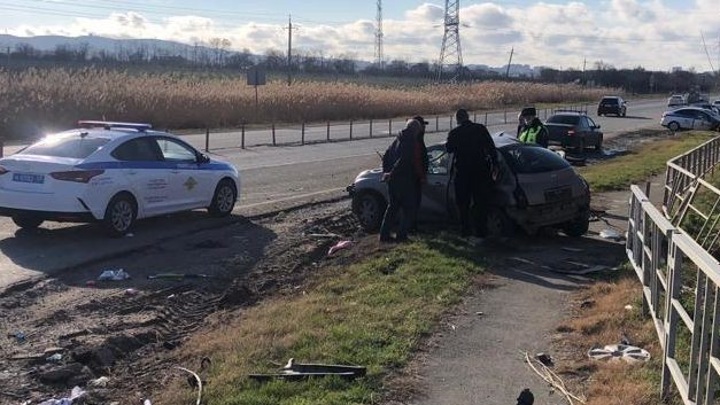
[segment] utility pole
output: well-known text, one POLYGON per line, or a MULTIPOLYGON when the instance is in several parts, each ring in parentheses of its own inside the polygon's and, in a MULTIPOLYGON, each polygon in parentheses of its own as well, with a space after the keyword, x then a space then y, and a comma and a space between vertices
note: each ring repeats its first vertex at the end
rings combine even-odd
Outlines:
POLYGON ((376 32, 376 43, 375 50, 376 64, 379 69, 384 70, 384 59, 383 42, 384 36, 382 22, 382 0, 377 0, 376 32))
POLYGON ((506 72, 506 78, 509 78, 510 68, 511 65, 514 52, 514 47, 512 47, 506 72))
POLYGON ((586 70, 586 66, 587 62, 586 58, 584 58, 583 65, 583 70, 582 68, 583 74, 586 70))
POLYGON ((291 15, 289 15, 288 22, 288 41, 287 64, 287 74, 288 86, 292 85, 292 35, 293 29, 292 24, 291 15))
POLYGON ((441 81, 444 66, 453 59, 455 67, 455 78, 459 77, 462 71, 463 64, 459 30, 459 0, 445 0, 444 33, 440 56, 438 63, 437 81, 441 81))

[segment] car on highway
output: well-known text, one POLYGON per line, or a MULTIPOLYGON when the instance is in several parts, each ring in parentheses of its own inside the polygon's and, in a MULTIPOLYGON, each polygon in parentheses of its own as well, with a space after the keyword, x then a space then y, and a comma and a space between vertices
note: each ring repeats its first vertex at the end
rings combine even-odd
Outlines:
POLYGON ((551 144, 558 144, 567 149, 573 149, 583 152, 587 147, 592 147, 596 150, 601 150, 603 142, 604 134, 600 130, 601 126, 596 124, 584 111, 564 110, 555 110, 555 113, 548 118, 545 124, 548 130, 549 136, 549 140, 551 144))
POLYGON ((207 209, 212 216, 227 216, 232 212, 240 191, 240 177, 237 169, 232 165, 202 153, 181 139, 168 133, 152 130, 149 124, 97 121, 78 121, 78 128, 50 135, 10 156, 0 159, 0 215, 10 217, 20 228, 37 228, 45 221, 72 222, 100 222, 114 237, 128 234, 138 219, 203 208, 207 209))
MULTIPOLYGON (((567 235, 577 237, 586 233, 589 225, 590 203, 590 192, 588 184, 571 166, 568 162, 554 152, 536 145, 522 143, 512 134, 501 132, 491 135, 498 151, 499 173, 495 183, 496 192, 492 195, 487 226, 489 236, 511 236, 517 228, 531 234, 545 227, 559 228, 567 235)), ((458 218, 455 206, 453 156, 446 152, 444 142, 428 146, 429 166, 426 183, 423 188, 419 218, 441 221, 454 220, 458 218)), ((382 168, 362 171, 347 189, 352 199, 352 211, 366 231, 373 232, 379 229, 388 200, 387 185, 381 181, 382 168)))
POLYGON ((678 107, 682 106, 686 104, 685 99, 682 95, 673 95, 667 99, 667 107, 678 107))
POLYGON ((669 110, 662 114, 660 124, 674 132, 683 129, 714 130, 720 129, 720 116, 709 110, 697 107, 684 107, 679 109, 669 110))
POLYGON ((597 115, 600 116, 610 114, 625 117, 627 109, 627 103, 622 97, 616 96, 604 96, 601 100, 598 105, 597 111, 597 115))

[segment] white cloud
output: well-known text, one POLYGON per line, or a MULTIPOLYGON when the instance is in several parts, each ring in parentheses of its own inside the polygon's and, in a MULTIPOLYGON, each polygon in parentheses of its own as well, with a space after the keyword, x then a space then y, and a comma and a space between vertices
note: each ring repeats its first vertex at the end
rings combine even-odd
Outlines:
MULTIPOLYGON (((580 68, 585 59, 589 65, 598 60, 620 67, 644 66, 649 69, 664 69, 680 65, 706 71, 708 65, 700 37, 700 30, 704 30, 711 52, 718 54, 717 0, 696 0, 685 5, 682 11, 671 8, 666 0, 604 0, 594 7, 583 2, 573 1, 562 4, 538 2, 529 7, 506 5, 499 1, 472 4, 461 8, 461 39, 465 63, 485 64, 498 66, 505 64, 511 47, 515 49, 514 61, 523 64, 580 68)), ((103 19, 77 18, 69 24, 53 26, 21 25, 7 31, 11 34, 25 36, 50 34, 72 36, 91 34, 116 38, 155 38, 189 43, 204 42, 217 37, 229 39, 236 50, 248 49, 260 55, 269 49, 285 50, 287 46, 287 32, 282 24, 244 22, 236 24, 196 15, 180 15, 152 20, 138 12, 112 13, 103 19)), ((404 13, 400 19, 384 20, 385 53, 387 59, 403 58, 410 62, 437 60, 443 33, 443 8, 438 4, 426 3, 404 13)), ((360 20, 338 25, 300 21, 292 39, 298 51, 328 55, 350 55, 368 60, 374 59, 375 21, 360 20)))

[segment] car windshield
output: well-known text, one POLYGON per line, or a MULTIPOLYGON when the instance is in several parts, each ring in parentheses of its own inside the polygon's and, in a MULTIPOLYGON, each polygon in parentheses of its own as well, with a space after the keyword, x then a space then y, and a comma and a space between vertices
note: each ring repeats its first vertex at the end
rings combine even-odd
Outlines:
POLYGON ((615 98, 604 98, 601 102, 601 103, 606 104, 618 104, 618 100, 615 98))
POLYGON ((522 145, 515 146, 501 149, 503 155, 515 173, 521 174, 542 173, 560 170, 571 167, 569 163, 557 154, 551 151, 541 147, 522 145))
POLYGON ((547 123, 565 124, 570 125, 576 125, 579 121, 579 116, 571 115, 555 115, 548 118, 547 123))
POLYGON ((70 136, 55 137, 51 136, 24 149, 17 154, 36 155, 54 157, 83 159, 87 157, 109 142, 109 138, 101 138, 82 136, 75 134, 70 136))

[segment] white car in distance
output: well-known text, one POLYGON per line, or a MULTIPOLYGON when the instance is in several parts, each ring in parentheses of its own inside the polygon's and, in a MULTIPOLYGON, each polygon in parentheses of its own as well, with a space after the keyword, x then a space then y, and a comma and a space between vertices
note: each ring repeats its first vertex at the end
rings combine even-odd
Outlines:
POLYGON ((165 132, 154 131, 149 124, 96 121, 78 121, 79 128, 50 135, 10 156, 0 159, 0 215, 11 217, 20 228, 37 228, 45 221, 72 222, 101 222, 113 237, 129 233, 137 219, 204 208, 213 216, 226 216, 231 213, 239 196, 240 180, 238 171, 232 164, 208 157, 178 137, 165 132))

